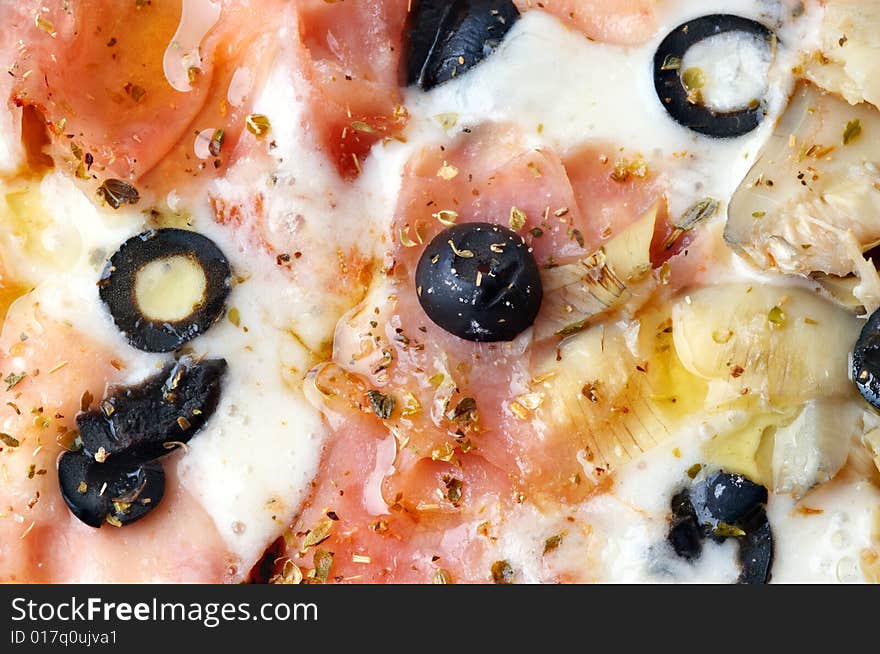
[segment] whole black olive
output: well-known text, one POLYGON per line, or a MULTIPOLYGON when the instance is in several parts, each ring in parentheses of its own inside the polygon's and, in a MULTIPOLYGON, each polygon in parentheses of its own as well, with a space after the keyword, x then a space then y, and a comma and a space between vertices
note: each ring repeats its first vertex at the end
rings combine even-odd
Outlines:
POLYGON ((727 473, 723 471, 716 471, 695 485, 691 490, 691 500, 699 523, 715 527, 720 521, 734 526, 747 518, 751 513, 767 503, 768 490, 740 475, 727 473))
POLYGON ((542 297, 542 286, 538 268, 530 249, 520 235, 505 227, 486 223, 463 223, 445 229, 430 242, 421 256, 414 276, 421 305, 430 319, 445 330, 463 339, 480 342, 510 341, 532 325, 540 308, 542 297))

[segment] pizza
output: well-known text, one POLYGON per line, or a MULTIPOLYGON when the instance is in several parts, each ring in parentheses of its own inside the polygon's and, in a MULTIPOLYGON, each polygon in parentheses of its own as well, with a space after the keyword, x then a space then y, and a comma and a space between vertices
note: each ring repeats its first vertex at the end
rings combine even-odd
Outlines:
POLYGON ((0 580, 15 582, 227 582, 316 583, 855 582, 880 581, 880 283, 873 250, 880 241, 880 81, 877 0, 174 0, 26 0, 2 3, 0 153, 0 580))

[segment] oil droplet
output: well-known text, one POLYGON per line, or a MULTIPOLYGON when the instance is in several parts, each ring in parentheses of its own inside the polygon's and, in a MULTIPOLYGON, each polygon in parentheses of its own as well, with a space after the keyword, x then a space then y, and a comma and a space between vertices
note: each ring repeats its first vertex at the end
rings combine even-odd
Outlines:
POLYGON ((246 100, 250 92, 253 80, 252 72, 246 67, 239 67, 235 72, 232 77, 227 94, 227 100, 229 104, 235 107, 241 106, 246 100))
POLYGON ((232 522, 232 531, 237 535, 243 534, 246 528, 245 524, 239 521, 232 522))
POLYGON ((194 152, 199 159, 207 159, 212 156, 210 150, 211 142, 214 135, 217 130, 214 128, 207 128, 199 132, 194 141, 194 152))
POLYGON ((190 69, 201 69, 202 65, 200 50, 200 43, 218 20, 221 13, 221 5, 210 0, 183 0, 181 18, 177 30, 165 51, 163 61, 163 71, 168 82, 176 91, 187 92, 192 90, 190 78, 190 69))

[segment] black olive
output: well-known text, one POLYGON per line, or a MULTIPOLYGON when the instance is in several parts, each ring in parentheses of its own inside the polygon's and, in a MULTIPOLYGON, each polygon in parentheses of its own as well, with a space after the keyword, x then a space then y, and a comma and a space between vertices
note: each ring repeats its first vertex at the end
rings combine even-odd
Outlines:
POLYGON ((59 484, 63 498, 70 510, 79 520, 92 527, 99 528, 106 520, 118 526, 124 526, 142 518, 160 503, 164 494, 165 476, 161 466, 158 462, 121 464, 111 462, 99 463, 82 452, 66 452, 60 457, 58 467, 59 484))
POLYGON ((408 55, 407 60, 407 83, 428 90, 466 72, 493 53, 509 30, 519 17, 519 13, 514 3, 510 0, 415 0, 410 14, 408 55))
POLYGON ((691 562, 700 557, 703 547, 703 542, 707 537, 720 542, 732 537, 739 543, 738 559, 741 572, 738 582, 746 584, 765 583, 769 581, 773 558, 773 543, 771 527, 764 507, 768 499, 767 489, 740 475, 717 471, 694 485, 675 494, 671 501, 671 519, 667 540, 677 556, 691 562))
POLYGON ((852 362, 852 377, 861 395, 874 407, 880 409, 880 310, 876 310, 869 318, 862 330, 854 348, 852 362))
POLYGON ((698 523, 694 509, 691 503, 689 491, 686 489, 673 496, 671 503, 672 521, 667 539, 677 556, 689 561, 698 558, 702 552, 704 536, 704 532, 698 523))
POLYGON ((445 330, 463 339, 480 342, 510 341, 533 324, 542 300, 542 287, 538 267, 529 248, 520 236, 506 227, 485 223, 463 223, 445 229, 428 244, 419 261, 415 276, 419 301, 430 319, 445 330))
POLYGON ((764 584, 770 581, 773 558, 773 542, 770 524, 765 510, 760 508, 747 522, 740 525, 745 532, 745 536, 740 539, 738 559, 740 564, 741 572, 738 582, 742 584, 764 584))
POLYGON ((691 499, 699 524, 715 527, 720 522, 736 525, 748 518, 750 514, 766 503, 768 499, 768 490, 740 475, 717 471, 695 485, 691 491, 691 499))
POLYGON ((161 373, 136 386, 117 388, 100 403, 100 408, 77 415, 77 424, 85 453, 91 457, 100 456, 101 447, 110 460, 146 461, 167 454, 176 444, 188 442, 214 412, 218 404, 221 392, 221 380, 227 366, 224 359, 208 360, 197 363, 183 358, 174 364, 166 366, 161 373))
POLYGON ((662 104, 673 119, 684 126, 701 134, 721 138, 739 137, 755 129, 761 122, 765 114, 765 105, 763 101, 743 109, 726 112, 716 112, 698 102, 692 102, 681 76, 680 62, 684 59, 685 53, 695 44, 709 37, 728 32, 738 31, 756 35, 769 41, 776 37, 770 29, 758 22, 738 16, 726 14, 718 14, 701 17, 684 23, 669 33, 660 45, 654 56, 654 81, 656 92, 662 104))
POLYGON ((229 293, 231 270, 227 259, 213 241, 195 232, 170 228, 144 232, 127 240, 110 259, 99 283, 101 298, 108 308, 117 326, 126 336, 132 346, 147 352, 170 352, 207 331, 224 312, 224 304, 229 293), (182 318, 164 320, 160 317, 148 317, 141 308, 136 293, 138 275, 146 265, 156 261, 170 260, 177 257, 186 257, 202 269, 206 284, 202 298, 196 301, 190 314, 182 318))

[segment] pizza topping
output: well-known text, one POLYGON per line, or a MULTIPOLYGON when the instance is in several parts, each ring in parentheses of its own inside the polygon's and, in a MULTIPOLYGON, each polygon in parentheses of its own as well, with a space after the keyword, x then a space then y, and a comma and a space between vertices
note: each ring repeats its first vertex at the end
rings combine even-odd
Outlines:
MULTIPOLYGON (((846 463, 850 450, 850 443, 857 441, 864 431, 864 405, 856 398, 847 397, 839 400, 815 400, 808 402, 795 413, 788 411, 753 420, 754 435, 761 437, 752 439, 748 434, 740 434, 739 441, 744 444, 750 440, 758 446, 756 451, 747 453, 753 462, 731 463, 726 467, 734 468, 767 485, 777 494, 790 494, 797 500, 817 486, 834 478, 846 463)), ((754 445, 744 450, 753 449, 754 445)))
POLYGON ((271 126, 270 120, 267 116, 260 114, 251 114, 246 117, 246 129, 257 137, 262 137, 267 134, 271 126))
POLYGON ((880 306, 880 276, 863 255, 880 240, 880 223, 876 209, 880 201, 880 175, 877 164, 876 134, 880 132, 880 113, 873 105, 862 103, 854 106, 809 84, 800 84, 769 141, 731 200, 724 235, 728 244, 759 268, 789 274, 822 275, 823 286, 846 305, 863 307, 868 314, 880 306))
POLYGON ((139 201, 140 197, 139 193, 134 186, 122 180, 110 178, 104 181, 97 191, 98 196, 106 202, 112 209, 117 209, 126 204, 135 204, 139 201))
POLYGON ((823 2, 822 23, 817 32, 821 42, 810 44, 818 49, 806 54, 799 70, 805 78, 822 87, 839 95, 852 105, 866 101, 880 107, 880 70, 875 64, 877 26, 880 21, 880 5, 873 2, 860 2, 849 0, 828 0, 823 2))
POLYGON ((760 508, 745 522, 741 526, 745 533, 739 541, 738 559, 741 571, 738 582, 742 584, 765 584, 770 581, 774 549, 771 527, 765 509, 760 508))
POLYGON ((689 491, 685 489, 673 496, 671 502, 671 525, 666 539, 672 547, 676 555, 689 561, 699 558, 702 552, 704 535, 698 522, 690 497, 689 491))
POLYGON ((376 415, 381 419, 385 420, 390 418, 394 410, 396 403, 394 397, 387 395, 375 390, 371 390, 367 392, 367 396, 376 415))
POLYGON ((146 463, 98 463, 83 453, 66 452, 59 459, 58 474, 62 497, 74 516, 91 527, 100 528, 104 522, 120 527, 134 522, 142 518, 159 504, 163 497, 165 486, 165 476, 161 465, 156 462, 146 463))
POLYGON ((19 446, 20 444, 19 440, 8 434, 0 432, 0 441, 8 447, 14 448, 19 446))
POLYGON ((160 457, 187 442, 202 428, 216 409, 220 397, 222 377, 226 369, 226 362, 221 359, 207 360, 195 363, 186 357, 166 367, 161 373, 136 386, 117 388, 100 403, 100 408, 81 413, 76 419, 85 454, 94 458, 100 453, 109 460, 144 460, 160 457))
POLYGON ((736 539, 739 545, 738 559, 740 566, 739 584, 761 584, 769 582, 773 555, 773 541, 769 521, 764 508, 768 498, 768 490, 739 474, 732 474, 722 470, 713 473, 696 483, 689 489, 684 489, 673 496, 671 503, 671 523, 667 539, 677 556, 692 562, 701 555, 705 538, 709 537, 715 540, 736 539))
POLYGON ((566 29, 579 32, 592 42, 610 43, 631 46, 641 44, 653 37, 657 28, 658 12, 659 7, 654 0, 592 0, 586 3, 581 0, 554 0, 550 2, 538 0, 514 0, 521 12, 537 9, 555 16, 566 29))
POLYGON ((860 392, 867 402, 876 408, 880 408, 880 309, 872 314, 863 328, 855 344, 852 359, 852 378, 860 392))
POLYGON ((731 403, 744 395, 760 398, 772 407, 791 407, 813 399, 845 398, 852 394, 845 363, 860 324, 857 318, 811 291, 793 288, 777 288, 766 285, 732 284, 701 289, 687 295, 675 304, 672 311, 672 331, 676 352, 683 366, 695 375, 712 381, 714 389, 711 404, 731 403), (816 348, 814 343, 823 343, 823 348, 816 348))
POLYGON ((758 505, 766 504, 768 496, 767 489, 740 475, 730 474, 723 471, 718 471, 694 485, 689 496, 698 522, 702 525, 709 525, 713 531, 719 524, 736 525, 744 521, 758 505))
POLYGON ((520 15, 514 3, 508 0, 419 0, 413 6, 410 18, 408 59, 407 64, 407 82, 427 90, 465 73, 492 54, 520 15))
POLYGON ((286 7, 292 7, 297 14, 299 58, 309 90, 306 98, 308 122, 319 147, 325 152, 343 178, 354 179, 362 173, 362 163, 376 143, 399 136, 408 119, 407 109, 403 106, 399 82, 404 30, 408 12, 409 0, 386 0, 382 2, 327 2, 323 0, 302 0, 295 3, 281 3, 286 7))
POLYGON ((551 334, 570 335, 585 328, 591 320, 617 309, 631 297, 626 285, 642 280, 652 269, 651 246, 654 236, 659 204, 655 204, 642 217, 587 258, 568 264, 545 270, 542 275, 544 295, 543 304, 536 323, 536 338, 540 339, 551 334))
POLYGON ((445 330, 463 339, 481 342, 510 341, 533 324, 542 300, 542 284, 534 257, 522 237, 505 227, 486 223, 467 223, 446 228, 428 244, 419 261, 415 276, 419 301, 429 318, 445 330))
POLYGON ((685 232, 692 230, 700 224, 712 218, 718 211, 720 204, 717 200, 708 197, 696 202, 687 209, 673 226, 673 231, 666 240, 664 245, 666 249, 671 248, 685 232))
POLYGON ((661 103, 673 119, 688 128, 704 135, 721 138, 739 137, 755 129, 763 119, 765 111, 763 97, 766 87, 768 70, 775 52, 776 35, 761 23, 734 15, 721 14, 701 17, 680 25, 664 39, 654 56, 654 85, 661 103), (690 65, 694 61, 706 62, 705 65, 690 65), (743 78, 746 82, 744 91, 740 86, 743 78), (670 66, 671 61, 679 62, 677 66, 670 66))
POLYGON ((195 232, 169 228, 145 232, 129 239, 110 259, 100 281, 100 296, 109 309, 115 323, 135 348, 150 352, 166 352, 174 350, 208 330, 223 313, 230 286, 231 269, 224 255, 210 239, 195 232))
POLYGON ((493 582, 497 584, 512 584, 514 577, 514 571, 510 564, 507 560, 498 560, 493 563, 491 567, 491 574, 493 582))
MULTIPOLYGON (((193 166, 191 129, 210 125, 225 130, 224 155, 238 143, 253 98, 273 58, 268 56, 279 37, 256 16, 281 14, 284 4, 277 0, 244 3, 195 0, 144 3, 91 0, 87 3, 49 2, 39 6, 40 18, 54 26, 50 40, 41 24, 33 25, 34 4, 18 3, 3 15, 6 22, 12 20, 20 46, 8 55, 14 103, 33 108, 52 129, 52 144, 46 150, 59 164, 73 145, 89 155, 75 162, 77 176, 85 177, 91 164, 108 177, 165 195, 172 188, 182 192, 189 178, 217 172, 215 166, 193 166), (30 25, 14 20, 15 13, 30 17, 30 25)), ((114 191, 110 188, 104 199, 113 206, 114 191)))
POLYGON ((843 133, 842 140, 844 145, 848 145, 860 136, 862 132, 861 124, 859 119, 848 121, 843 133))

